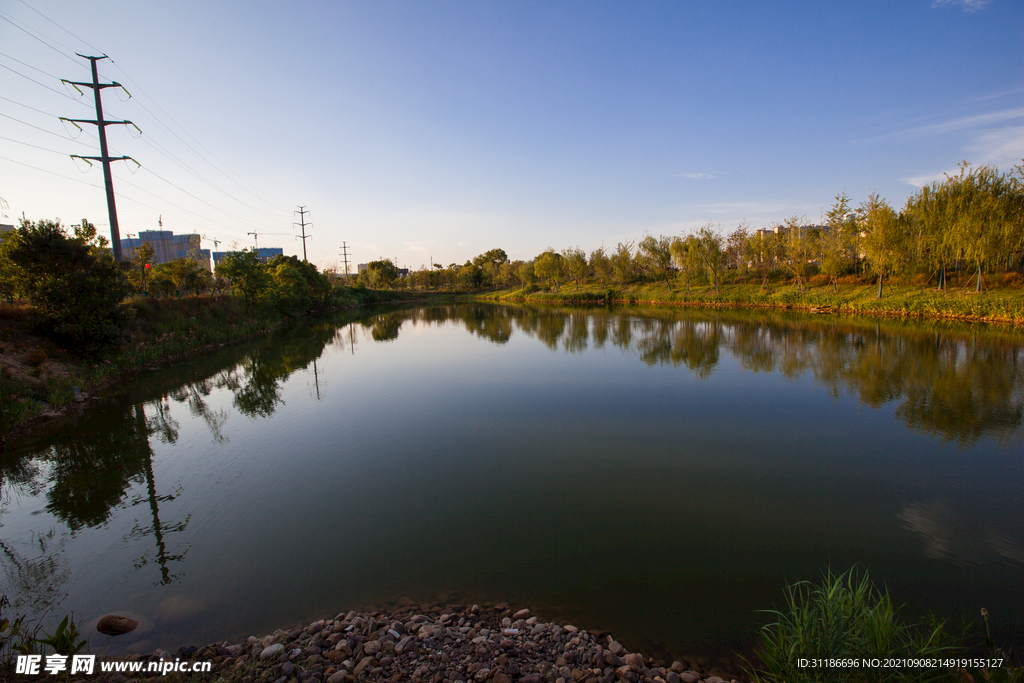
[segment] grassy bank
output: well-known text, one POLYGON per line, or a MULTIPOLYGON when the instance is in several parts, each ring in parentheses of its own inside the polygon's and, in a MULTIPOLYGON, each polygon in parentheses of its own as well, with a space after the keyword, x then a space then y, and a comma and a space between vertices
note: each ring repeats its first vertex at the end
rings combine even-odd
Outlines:
POLYGON ((800 288, 792 282, 773 284, 770 289, 748 283, 722 285, 719 292, 709 285, 691 286, 689 292, 677 284, 670 290, 665 281, 617 285, 585 284, 577 288, 570 283, 557 289, 529 287, 481 294, 476 297, 491 300, 526 301, 556 303, 647 303, 680 305, 753 307, 799 309, 851 314, 927 318, 941 318, 1016 324, 1024 324, 1024 288, 1004 287, 979 293, 951 287, 944 293, 929 287, 907 284, 886 285, 882 299, 877 298, 877 285, 857 281, 840 284, 836 292, 829 284, 813 284, 800 288))

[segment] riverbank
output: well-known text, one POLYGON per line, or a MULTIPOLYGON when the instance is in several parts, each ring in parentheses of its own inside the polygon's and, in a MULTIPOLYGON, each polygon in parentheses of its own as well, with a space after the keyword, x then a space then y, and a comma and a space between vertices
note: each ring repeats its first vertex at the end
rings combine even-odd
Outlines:
POLYGON ((709 285, 691 286, 688 292, 677 283, 671 290, 664 281, 621 285, 582 284, 577 288, 571 283, 561 285, 558 290, 530 287, 479 294, 473 298, 495 301, 577 304, 645 304, 711 307, 772 308, 873 316, 957 320, 1015 325, 1024 325, 1024 290, 1014 286, 1005 286, 978 293, 951 285, 945 293, 926 286, 906 284, 886 285, 882 299, 877 297, 877 285, 852 279, 839 285, 836 292, 831 284, 813 283, 800 287, 791 282, 773 283, 770 289, 747 283, 722 285, 719 292, 709 285))
MULTIPOLYGON (((226 346, 269 334, 290 320, 270 310, 247 311, 239 298, 227 294, 176 298, 136 297, 123 303, 128 319, 121 342, 97 357, 87 358, 77 354, 75 349, 62 346, 37 333, 33 309, 25 302, 0 304, 0 445, 40 422, 64 417, 128 378, 226 346)), ((415 299, 410 293, 348 288, 339 288, 327 309, 316 314, 323 315, 380 303, 398 303, 415 299)))
MULTIPOLYGON (((611 634, 582 630, 571 624, 551 623, 523 608, 510 607, 507 603, 474 605, 418 604, 405 600, 384 611, 352 611, 237 643, 223 642, 199 647, 185 646, 170 654, 162 651, 122 659, 145 667, 156 661, 212 662, 211 673, 170 673, 165 681, 265 681, 269 683, 354 683, 358 681, 380 681, 422 683, 591 683, 619 681, 630 683, 714 683, 749 681, 735 663, 685 657, 667 664, 627 650, 611 634)), ((91 682, 118 683, 139 679, 123 673, 88 677, 91 682)))

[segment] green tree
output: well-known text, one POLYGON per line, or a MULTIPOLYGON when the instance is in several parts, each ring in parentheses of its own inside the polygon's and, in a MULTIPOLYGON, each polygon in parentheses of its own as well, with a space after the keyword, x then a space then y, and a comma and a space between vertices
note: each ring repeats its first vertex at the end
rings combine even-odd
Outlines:
POLYGON ((748 222, 744 219, 735 230, 728 235, 725 242, 725 254, 727 267, 735 269, 739 275, 745 274, 747 267, 746 253, 747 243, 750 234, 748 222))
POLYGON ((125 284, 117 265, 105 248, 105 239, 96 236, 95 228, 87 223, 75 228, 74 236, 68 236, 58 220, 43 220, 33 223, 24 219, 5 244, 6 265, 11 269, 16 288, 29 298, 50 333, 66 341, 72 341, 86 353, 92 353, 118 336, 125 317, 119 304, 126 294, 125 284))
POLYGON ((241 294, 248 310, 252 313, 260 299, 266 295, 271 283, 271 278, 265 266, 261 261, 255 249, 227 253, 221 260, 216 269, 217 274, 225 278, 230 282, 233 289, 241 294))
POLYGON ((859 226, 863 234, 862 247, 873 270, 878 275, 878 298, 882 298, 884 278, 898 271, 902 261, 903 251, 903 228, 899 217, 889 204, 876 193, 871 193, 866 201, 861 204, 858 211, 860 215, 859 226))
POLYGON ((670 276, 672 269, 671 239, 665 236, 655 237, 647 234, 638 246, 638 250, 643 256, 647 270, 656 276, 664 279, 670 292, 672 291, 670 276))
POLYGON ((590 253, 589 265, 595 276, 601 281, 602 285, 606 284, 610 281, 612 274, 612 269, 611 262, 605 251, 603 246, 590 253))
POLYGON ((378 288, 391 287, 395 281, 399 276, 399 270, 395 264, 389 259, 372 261, 367 264, 366 273, 370 287, 378 288))
POLYGON ((675 263, 683 277, 687 295, 690 295, 690 285, 691 279, 700 267, 697 242, 696 236, 688 235, 682 238, 675 237, 669 247, 675 263))
POLYGON ((580 284, 584 282, 589 272, 589 266, 585 252, 578 247, 566 249, 562 254, 567 274, 574 282, 576 291, 578 291, 580 284))
POLYGON ((719 285, 725 255, 722 246, 722 236, 712 230, 712 226, 710 223, 700 228, 696 236, 696 249, 698 257, 712 285, 720 293, 719 285))
POLYGON ((783 240, 786 253, 786 267, 795 277, 799 290, 803 291, 803 281, 807 274, 812 260, 817 251, 817 245, 813 235, 806 227, 804 217, 794 215, 786 220, 783 240))
POLYGON ((828 229, 821 237, 819 248, 821 256, 821 270, 829 279, 829 283, 833 285, 834 291, 838 292, 837 279, 852 268, 856 254, 853 248, 853 238, 857 229, 849 198, 844 191, 835 197, 835 202, 826 215, 828 229))
POLYGON ((620 243, 617 244, 616 250, 610 257, 612 272, 616 280, 621 284, 625 284, 633 280, 636 274, 635 265, 632 252, 633 242, 620 243))
POLYGON ((129 282, 135 290, 141 293, 146 291, 151 268, 155 257, 155 251, 151 244, 147 242, 143 242, 140 246, 135 249, 129 262, 131 267, 128 276, 129 282))
POLYGON ((538 278, 545 280, 558 291, 563 269, 563 261, 562 256, 550 249, 538 256, 535 262, 534 269, 538 278))

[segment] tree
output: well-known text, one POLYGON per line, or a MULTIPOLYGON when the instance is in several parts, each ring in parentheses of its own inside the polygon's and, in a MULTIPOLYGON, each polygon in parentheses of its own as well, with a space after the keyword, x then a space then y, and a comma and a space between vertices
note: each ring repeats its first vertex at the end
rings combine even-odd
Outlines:
POLYGON ((147 288, 150 272, 155 256, 155 251, 151 244, 147 242, 143 242, 140 246, 136 247, 129 262, 132 266, 128 276, 130 284, 139 292, 145 292, 147 288))
POLYGON ((860 219, 859 226, 863 235, 862 245, 873 270, 878 276, 878 298, 882 298, 885 275, 891 275, 898 270, 902 255, 902 227, 898 216, 888 203, 877 194, 873 192, 859 208, 860 219))
POLYGON ((562 273, 563 263, 562 256, 550 249, 538 256, 533 267, 538 278, 547 280, 554 288, 557 293, 562 273))
POLYGON ((690 282, 691 278, 699 267, 699 260, 697 242, 696 238, 692 235, 688 235, 682 238, 678 237, 674 238, 670 246, 670 250, 674 260, 683 277, 687 295, 690 295, 690 282))
POLYGON ((722 237, 712 230, 712 225, 708 223, 700 228, 696 236, 696 249, 698 257, 706 272, 709 280, 714 287, 716 291, 720 293, 719 285, 724 258, 724 253, 722 249, 722 237))
POLYGON ((821 270, 829 279, 829 283, 833 285, 834 291, 838 292, 837 281, 838 277, 852 268, 855 255, 851 241, 856 231, 856 225, 849 198, 844 191, 835 197, 835 202, 826 215, 828 229, 821 237, 819 245, 821 256, 821 270))
POLYGON ((606 284, 611 279, 612 269, 611 262, 606 254, 603 246, 590 253, 589 265, 595 276, 600 280, 602 284, 606 284))
POLYGON ((575 290, 578 291, 580 285, 585 279, 589 273, 589 265, 587 261, 586 255, 579 247, 566 249, 562 255, 566 270, 569 276, 575 282, 575 290))
POLYGON ((375 288, 390 287, 399 276, 399 270, 390 259, 384 259, 382 260, 372 261, 367 264, 366 272, 370 286, 375 288))
POLYGON ((186 293, 188 289, 194 286, 198 279, 200 266, 194 259, 182 257, 157 266, 161 274, 165 275, 169 281, 173 283, 176 295, 179 299, 186 293))
POLYGON ((642 254, 648 270, 654 274, 664 279, 670 292, 672 291, 670 276, 672 269, 672 261, 671 242, 668 237, 662 236, 656 238, 648 234, 638 245, 638 250, 642 254))
POLYGON ((632 254, 632 242, 620 243, 617 246, 616 250, 610 258, 613 273, 616 280, 621 284, 625 284, 631 281, 635 275, 635 266, 632 254))
POLYGON ((516 274, 523 286, 533 285, 536 280, 535 261, 531 260, 532 261, 522 262, 517 269, 516 274))
POLYGON ((251 314, 260 299, 266 294, 271 283, 271 278, 255 249, 231 252, 222 258, 216 269, 217 274, 228 279, 234 289, 242 295, 245 303, 251 314))
POLYGON ((756 230, 748 239, 746 257, 751 267, 762 281, 762 286, 766 291, 770 291, 770 276, 776 270, 780 257, 782 241, 777 233, 766 229, 756 230))
POLYGON ((45 328, 56 337, 73 343, 87 354, 95 352, 118 336, 125 317, 119 305, 126 293, 125 283, 102 238, 97 236, 94 226, 86 222, 75 228, 73 237, 68 236, 58 220, 42 220, 35 223, 22 219, 19 226, 5 242, 5 259, 17 290, 27 296, 43 319, 45 328))
POLYGON ((803 291, 803 280, 807 273, 811 262, 817 250, 817 246, 811 233, 805 226, 805 217, 794 215, 786 220, 783 240, 786 253, 786 266, 796 279, 799 291, 803 291))
POLYGON ((727 266, 736 269, 737 273, 743 275, 746 271, 746 254, 747 242, 749 238, 749 225, 745 218, 734 231, 728 235, 725 244, 725 253, 727 266))

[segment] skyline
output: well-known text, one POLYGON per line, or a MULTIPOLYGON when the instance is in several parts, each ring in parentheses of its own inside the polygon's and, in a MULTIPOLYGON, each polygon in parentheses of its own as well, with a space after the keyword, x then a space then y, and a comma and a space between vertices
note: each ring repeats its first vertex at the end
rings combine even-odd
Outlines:
POLYGON ((581 3, 310 3, 288 7, 270 3, 152 6, 110 1, 90 5, 17 0, 0 6, 0 196, 9 204, 3 223, 59 217, 66 225, 87 218, 109 236, 102 170, 80 174, 68 154, 99 154, 92 125, 75 141, 56 117, 93 118, 91 91, 79 101, 58 79, 89 81, 88 63, 73 53, 111 56, 98 64, 103 81, 120 81, 133 95, 125 102, 113 88, 103 90, 105 113, 143 128, 139 139, 123 126, 107 127, 111 155, 130 155, 143 165, 133 174, 124 161, 112 164, 121 236, 155 228, 204 234, 203 248, 252 247, 250 232, 259 232, 259 243, 302 256, 292 211, 304 204, 310 211, 309 259, 322 268, 337 265, 343 239, 350 246, 350 265, 389 256, 405 267, 464 261, 497 246, 525 261, 549 247, 593 249, 654 234, 680 234, 710 222, 729 232, 744 218, 756 229, 801 214, 814 223, 843 189, 858 203, 875 190, 898 208, 917 187, 954 171, 961 160, 1008 170, 1024 156, 1024 6, 1004 0, 888 3, 581 3))

